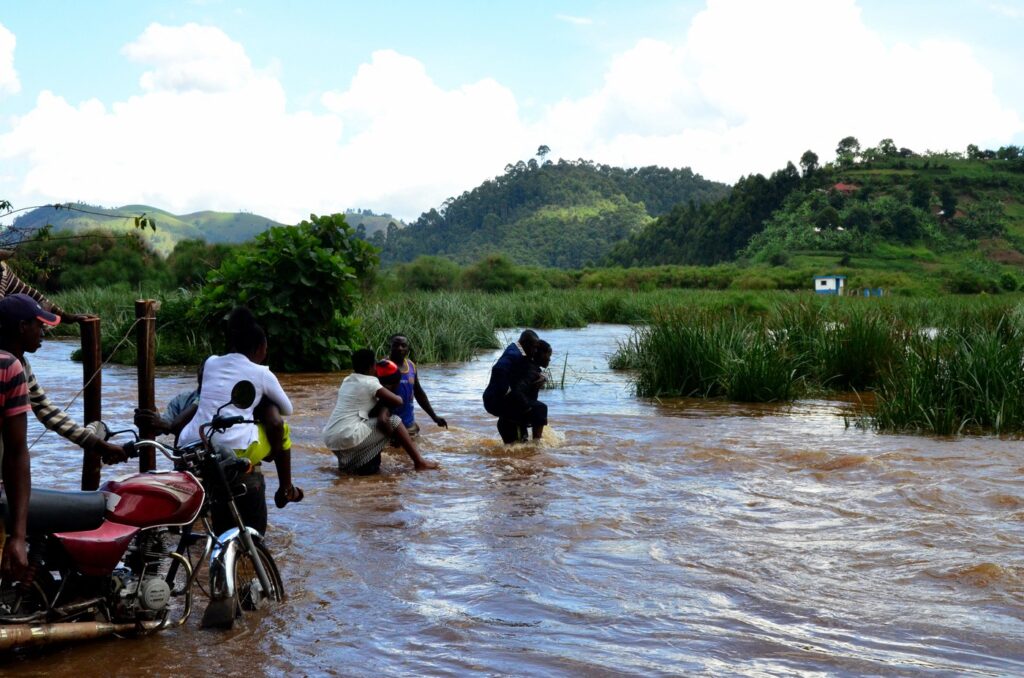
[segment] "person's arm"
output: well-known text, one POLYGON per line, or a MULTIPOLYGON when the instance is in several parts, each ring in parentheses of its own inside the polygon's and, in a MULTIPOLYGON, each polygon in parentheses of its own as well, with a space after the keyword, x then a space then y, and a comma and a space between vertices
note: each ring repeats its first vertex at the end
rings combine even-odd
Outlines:
POLYGON ((390 437, 394 434, 394 431, 390 421, 391 417, 391 411, 385 407, 379 407, 379 408, 376 414, 377 424, 377 428, 390 437))
POLYGON ((274 402, 277 406, 282 416, 287 416, 293 414, 293 408, 289 398, 281 386, 276 376, 271 371, 267 370, 268 378, 264 380, 264 395, 274 402))
POLYGON ((20 414, 4 418, 2 426, 2 436, 4 448, 2 468, 2 478, 10 516, 10 520, 0 561, 3 575, 15 579, 20 579, 28 569, 26 536, 27 528, 28 502, 31 490, 30 462, 26 439, 27 421, 26 412, 20 414))
POLYGON ((400 407, 404 404, 402 398, 385 387, 382 386, 375 391, 374 395, 377 400, 382 402, 390 408, 395 409, 400 407))
POLYGON ((80 322, 93 316, 68 313, 48 298, 41 292, 21 280, 5 262, 0 262, 1 271, 0 276, 0 297, 9 296, 15 294, 26 294, 39 302, 42 307, 61 317, 64 321, 75 322, 80 322))
POLYGON ((444 418, 437 416, 432 407, 426 394, 421 385, 421 381, 419 373, 417 372, 413 390, 415 399, 423 411, 440 427, 447 428, 447 422, 444 418))
POLYGON ((169 431, 177 438, 186 425, 190 422, 197 412, 199 404, 197 400, 182 410, 169 424, 169 431))
POLYGON ((123 448, 109 443, 78 424, 63 410, 52 403, 36 379, 29 363, 26 360, 23 364, 28 387, 30 405, 35 416, 47 429, 53 431, 86 450, 100 454, 104 462, 108 464, 125 461, 127 456, 123 448))
POLYGON ((133 420, 135 425, 140 428, 148 428, 153 431, 156 435, 171 433, 170 422, 166 418, 160 415, 159 411, 153 409, 143 408, 136 408, 134 414, 133 420))

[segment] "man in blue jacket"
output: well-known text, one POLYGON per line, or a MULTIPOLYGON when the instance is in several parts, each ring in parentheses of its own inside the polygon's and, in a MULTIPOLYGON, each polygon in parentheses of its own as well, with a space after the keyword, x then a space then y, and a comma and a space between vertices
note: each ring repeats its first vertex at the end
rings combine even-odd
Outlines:
POLYGON ((518 341, 510 344, 496 362, 492 368, 489 382, 483 394, 483 402, 486 411, 499 418, 498 431, 505 443, 519 442, 519 425, 525 421, 528 414, 514 398, 509 398, 512 384, 521 379, 524 375, 539 341, 538 335, 532 330, 527 329, 522 332, 518 341))

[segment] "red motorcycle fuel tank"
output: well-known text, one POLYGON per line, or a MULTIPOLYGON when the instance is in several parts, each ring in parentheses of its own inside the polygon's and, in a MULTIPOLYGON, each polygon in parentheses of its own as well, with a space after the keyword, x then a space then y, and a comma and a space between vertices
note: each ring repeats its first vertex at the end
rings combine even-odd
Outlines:
POLYGON ((173 471, 135 474, 121 479, 107 481, 99 489, 108 494, 106 519, 121 524, 143 528, 158 526, 185 525, 195 520, 203 504, 204 490, 195 477, 188 473, 173 471))

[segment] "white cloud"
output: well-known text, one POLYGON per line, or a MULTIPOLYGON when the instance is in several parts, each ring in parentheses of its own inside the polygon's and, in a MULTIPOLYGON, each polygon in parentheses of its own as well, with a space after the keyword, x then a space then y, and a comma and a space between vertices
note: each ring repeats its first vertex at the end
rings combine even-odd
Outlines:
MULTIPOLYGON (((282 65, 256 69, 242 46, 217 28, 192 24, 176 27, 153 25, 122 50, 144 69, 138 95, 112 103, 93 100, 72 104, 55 92, 42 92, 33 109, 0 132, 0 156, 5 168, 0 194, 20 205, 81 199, 100 204, 148 203, 178 212, 246 209, 284 221, 361 206, 410 218, 502 172, 504 164, 528 157, 541 142, 550 146, 554 157, 585 158, 608 164, 688 166, 710 178, 732 182, 745 173, 774 171, 809 148, 828 160, 838 140, 851 133, 870 146, 886 136, 917 151, 1002 144, 1024 128, 1019 114, 1003 105, 994 94, 993 77, 966 44, 949 40, 889 45, 863 22, 854 0, 797 0, 767 4, 758 0, 711 0, 675 41, 643 39, 610 61, 601 86, 589 95, 550 105, 535 123, 523 122, 515 94, 491 78, 447 89, 437 85, 422 62, 391 50, 376 51, 347 84, 322 95, 320 112, 290 110, 279 75, 282 65), (9 180, 13 168, 22 168, 17 184, 9 180)), ((0 29, 0 83, 4 82, 4 34, 0 29)))
POLYGON ((555 18, 561 21, 575 25, 582 26, 592 25, 593 21, 590 17, 583 17, 559 14, 555 18))
POLYGON ((991 3, 987 6, 994 12, 1008 18, 1016 20, 1024 19, 1024 7, 1004 4, 1000 3, 991 3))
POLYGON ((98 204, 148 203, 181 213, 203 209, 248 210, 287 222, 351 207, 367 207, 409 218, 501 172, 505 164, 531 150, 511 92, 490 79, 447 91, 435 85, 420 62, 390 51, 377 52, 358 71, 347 90, 324 94, 325 113, 288 112, 283 87, 271 74, 254 70, 241 47, 216 29, 189 25, 177 28, 153 26, 123 51, 149 68, 141 81, 142 93, 108 106, 96 99, 73 105, 54 92, 43 91, 31 112, 16 119, 10 132, 0 135, 0 158, 18 160, 29 166, 16 189, 20 205, 81 199, 98 204))
POLYGON ((20 82, 14 66, 14 54, 16 42, 15 35, 8 30, 4 25, 0 23, 0 94, 8 93, 15 94, 20 91, 20 82))
POLYGON ((387 207, 393 213, 412 216, 501 172, 504 163, 521 157, 530 146, 530 137, 518 117, 516 101, 510 91, 489 79, 446 92, 431 80, 420 62, 392 51, 375 52, 370 63, 360 66, 347 91, 325 93, 322 103, 346 123, 347 137, 340 153, 346 168, 347 187, 367 205, 387 207))
POLYGON ((854 0, 795 0, 771 4, 756 0, 709 0, 707 7, 694 18, 687 33, 674 42, 644 40, 612 61, 602 88, 588 96, 555 104, 542 126, 554 153, 567 157, 590 157, 612 164, 688 165, 709 177, 730 182, 749 172, 770 172, 809 148, 828 159, 839 139, 852 133, 868 146, 887 136, 914 150, 962 149, 969 143, 1003 143, 1024 128, 1018 113, 1005 107, 994 95, 991 75, 963 42, 943 41, 888 45, 863 22, 854 0))
POLYGON ((244 85, 252 75, 252 66, 242 46, 232 40, 218 28, 189 23, 181 27, 171 27, 153 23, 149 26, 138 39, 124 47, 122 51, 130 60, 153 67, 141 75, 140 84, 145 91, 169 91, 186 92, 192 90, 207 92, 228 91, 244 85))

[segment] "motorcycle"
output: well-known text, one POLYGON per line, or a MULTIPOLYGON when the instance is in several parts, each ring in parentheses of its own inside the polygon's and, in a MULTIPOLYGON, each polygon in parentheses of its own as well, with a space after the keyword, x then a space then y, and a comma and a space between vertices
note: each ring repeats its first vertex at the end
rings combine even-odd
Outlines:
MULTIPOLYGON (((245 526, 234 501, 246 488, 239 480, 251 468, 248 461, 214 447, 209 436, 241 423, 251 423, 238 416, 219 416, 229 403, 244 410, 255 401, 255 386, 244 380, 233 388, 230 402, 221 406, 212 421, 200 426, 200 442, 185 448, 168 447, 157 441, 136 439, 125 446, 133 458, 145 447, 155 448, 174 463, 174 471, 140 473, 105 482, 97 492, 73 492, 33 489, 29 500, 28 529, 30 576, 19 582, 0 581, 0 650, 118 634, 148 634, 185 623, 191 614, 193 594, 201 564, 208 561, 208 603, 201 626, 230 628, 242 611, 260 608, 265 601, 282 601, 285 595, 279 569, 257 530, 245 526), (226 507, 236 525, 215 536, 209 512, 218 505, 226 507), (202 543, 201 555, 193 559, 192 552, 202 543), (192 531, 198 522, 206 529, 202 532, 192 531)), ((4 502, 3 519, 9 519, 4 502)))

